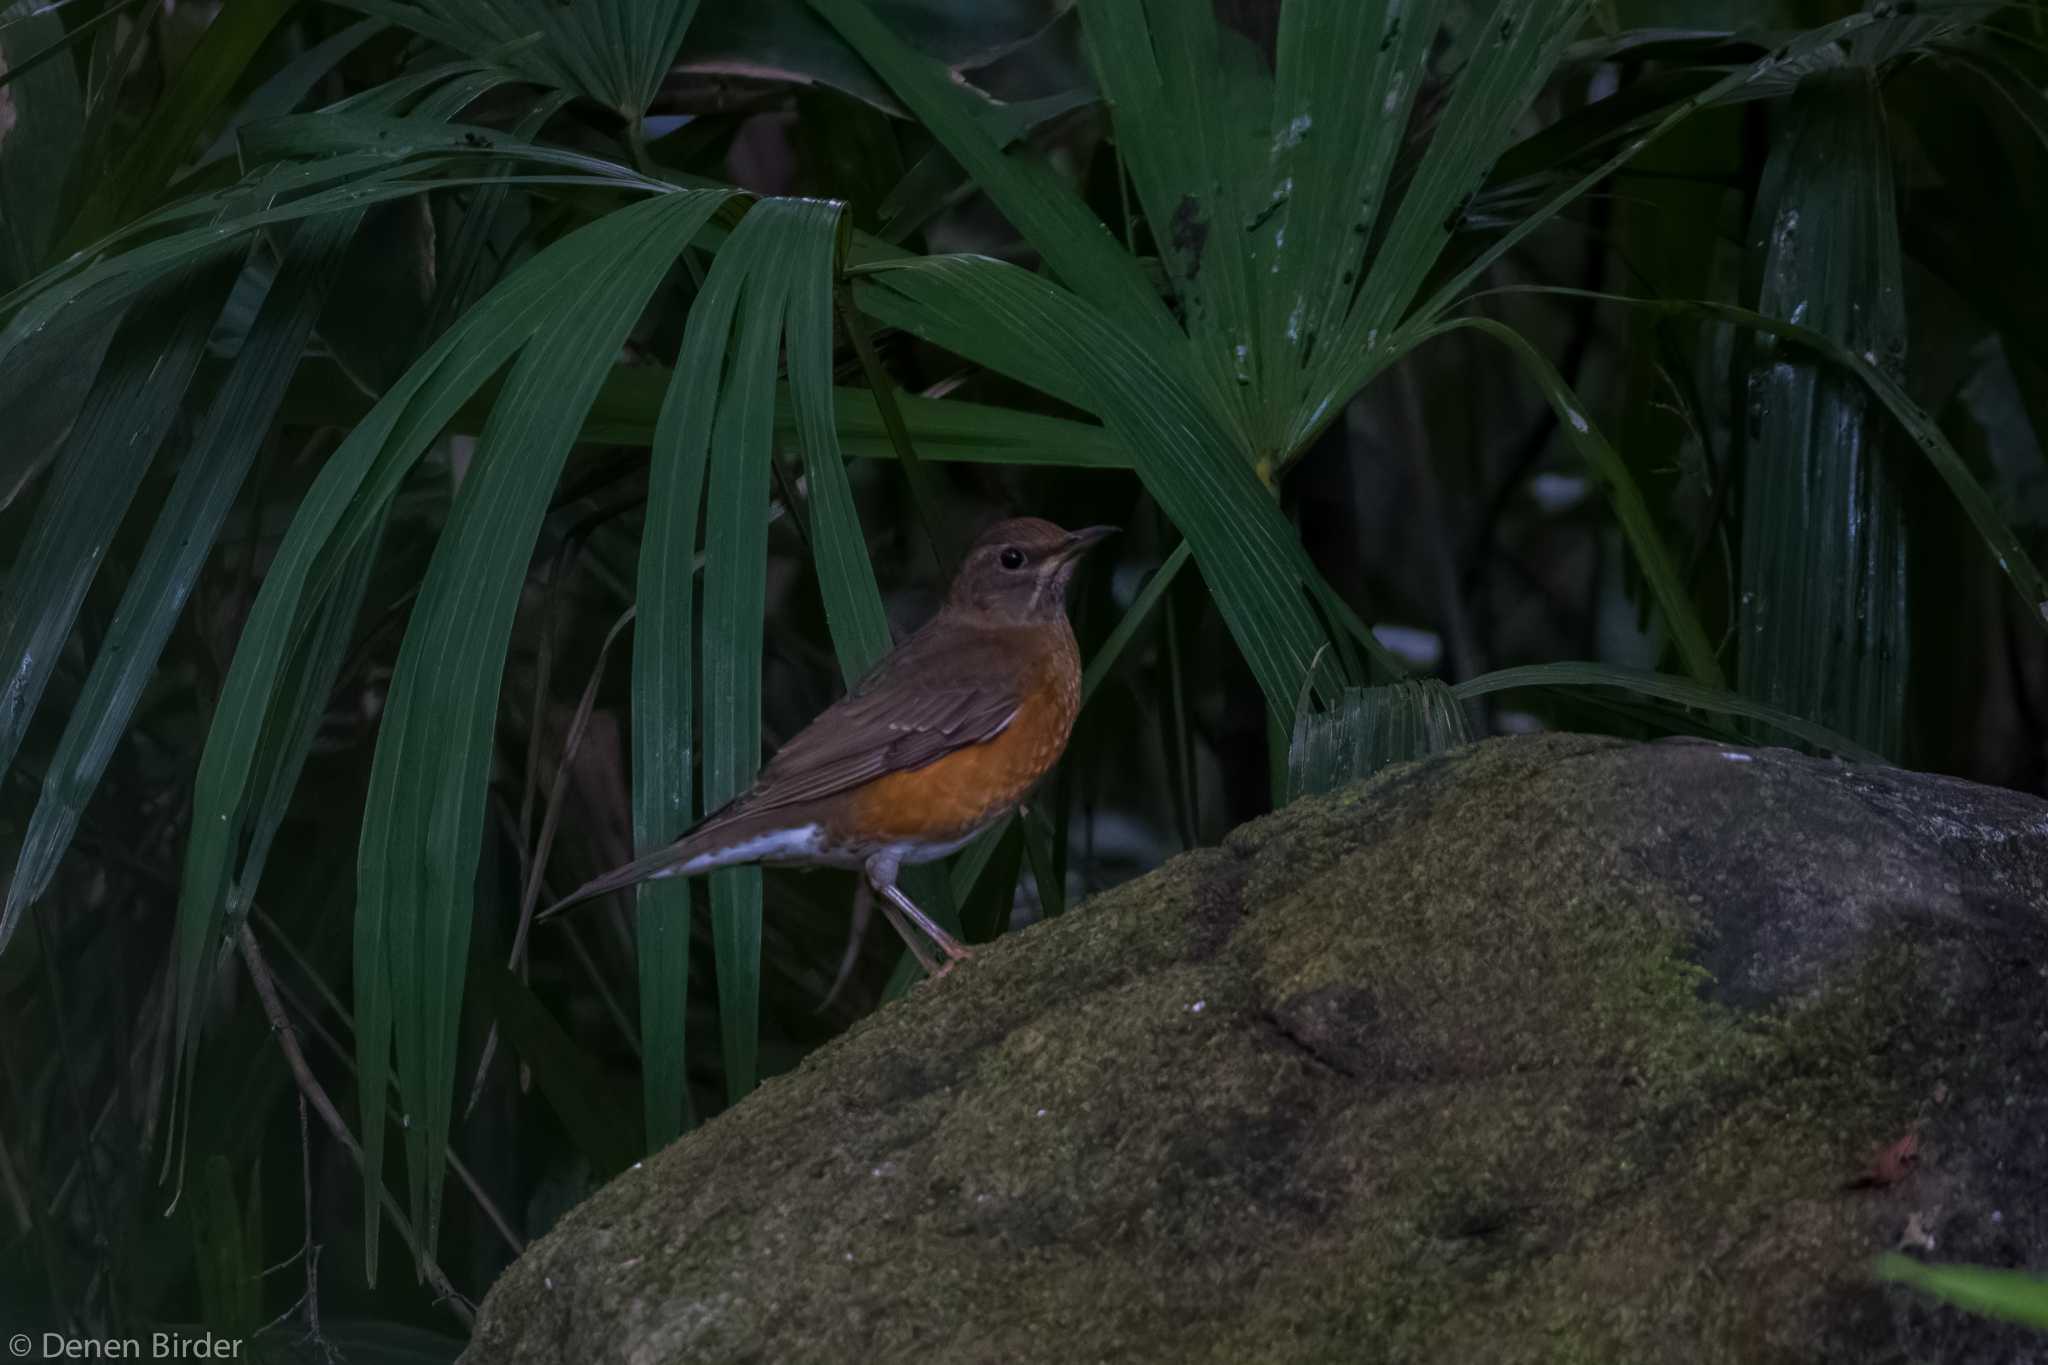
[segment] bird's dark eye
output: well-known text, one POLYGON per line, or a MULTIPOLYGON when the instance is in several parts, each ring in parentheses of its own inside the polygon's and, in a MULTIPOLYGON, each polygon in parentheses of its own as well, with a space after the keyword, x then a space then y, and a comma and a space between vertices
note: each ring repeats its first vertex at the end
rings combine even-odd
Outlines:
POLYGON ((999 560, 1001 567, 1007 570, 1016 570, 1022 568, 1025 562, 1025 555, 1021 550, 1015 547, 1007 547, 1000 551, 999 560))

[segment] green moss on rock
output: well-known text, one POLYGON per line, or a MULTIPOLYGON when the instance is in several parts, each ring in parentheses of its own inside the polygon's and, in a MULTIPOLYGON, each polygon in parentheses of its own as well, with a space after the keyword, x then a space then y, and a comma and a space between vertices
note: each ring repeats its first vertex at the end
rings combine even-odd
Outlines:
POLYGON ((1941 1256, 2037 1267, 2048 1259, 2048 991, 2048 804, 1939 778, 1812 761, 1786 752, 1549 736, 1487 742, 1288 809, 1010 940, 870 1019, 738 1107, 608 1186, 532 1247, 490 1293, 469 1358, 475 1361, 1818 1361, 2003 1359, 2022 1338, 1870 1283, 1864 1268, 1877 1252, 1934 1241, 1941 1256), (1902 1182, 1863 1180, 1875 1153, 1914 1132, 1922 1161, 1902 1182))

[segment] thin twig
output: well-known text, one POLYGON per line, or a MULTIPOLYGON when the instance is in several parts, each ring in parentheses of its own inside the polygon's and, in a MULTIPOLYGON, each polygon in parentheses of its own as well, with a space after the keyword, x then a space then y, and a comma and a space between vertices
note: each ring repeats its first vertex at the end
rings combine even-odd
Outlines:
POLYGON ((528 844, 540 781, 541 751, 545 740, 547 703, 551 688, 555 633, 559 619, 562 580, 566 577, 575 542, 566 540, 556 555, 549 572, 536 659, 527 750, 519 815, 519 836, 515 843, 522 882, 530 878, 532 869, 528 844))
MULTIPOLYGON (((572 768, 594 711, 595 700, 603 680, 612 647, 625 628, 635 620, 637 608, 629 607, 615 622, 600 647, 600 652, 564 738, 561 757, 549 792, 539 835, 527 866, 519 917, 507 969, 523 969, 532 922, 541 893, 543 875, 559 826, 572 768)), ((478 1104, 498 1043, 498 1031, 495 1020, 489 1031, 464 1114, 465 1121, 478 1104)), ((531 806, 521 811, 521 833, 523 837, 531 806)), ((529 773, 529 802, 538 765, 537 761, 529 773)))
MULTIPOLYGON (((522 1253, 525 1244, 473 1174, 453 1151, 446 1151, 447 1164, 515 1255, 522 1253)), ((352 1077, 359 1074, 349 1049, 320 1025, 317 1015, 284 979, 275 978, 273 983, 286 1003, 318 1040, 325 1045, 352 1077)), ((354 1031, 351 1017, 272 922, 258 911, 259 917, 321 994, 322 998, 348 1028, 354 1031)), ((392 1126, 403 1128, 396 1082, 394 1078, 388 1085, 395 1102, 388 1111, 392 1126)))
POLYGON ((905 420, 896 399, 894 382, 877 355, 865 321, 856 304, 849 283, 842 277, 835 283, 835 295, 846 331, 862 366, 880 416, 911 491, 914 506, 924 527, 943 579, 950 580, 957 571, 959 555, 943 532, 937 493, 930 474, 914 450, 905 420))
MULTIPOLYGON (((236 941, 274 1035, 303 1096, 309 1100, 336 1141, 342 1145, 361 1172, 364 1168, 363 1152, 308 1065, 256 939, 245 920, 238 930, 236 941)), ((445 1303, 466 1328, 474 1326, 474 1306, 456 1290, 436 1261, 417 1242, 411 1224, 388 1191, 378 1182, 378 1199, 405 1245, 412 1251, 427 1282, 436 1290, 437 1301, 445 1303)))
POLYGON ((541 891, 541 881, 558 829, 573 766, 591 719, 613 647, 622 633, 636 618, 637 608, 630 607, 617 618, 602 643, 600 651, 563 741, 563 750, 549 795, 534 853, 533 865, 522 895, 521 916, 516 930, 512 956, 514 965, 522 961, 541 891))
MULTIPOLYGON (((623 1038, 636 1057, 640 1055, 640 1042, 623 1008, 612 991, 589 948, 571 921, 560 918, 550 921, 569 944, 608 1013, 620 1029, 623 1038)), ((615 937, 617 950, 623 958, 630 960, 634 953, 632 927, 620 915, 604 921, 615 937)), ((493 793, 492 806, 506 838, 515 837, 513 826, 515 813, 504 796, 493 793)), ((543 875, 541 882, 542 898, 552 903, 560 898, 562 889, 554 885, 543 875)))
POLYGON ((298 1098, 298 1113, 302 1152, 302 1209, 304 1236, 302 1247, 306 1284, 303 1305, 306 1330, 304 1341, 319 1345, 324 1358, 332 1360, 335 1354, 325 1340, 320 1328, 318 1297, 317 1267, 321 1246, 313 1237, 312 1166, 306 1097, 302 1092, 298 1098))

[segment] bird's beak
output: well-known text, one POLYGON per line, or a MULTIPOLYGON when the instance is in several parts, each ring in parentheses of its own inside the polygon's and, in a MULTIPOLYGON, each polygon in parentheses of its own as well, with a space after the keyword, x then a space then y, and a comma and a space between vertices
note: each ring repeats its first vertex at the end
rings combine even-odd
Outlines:
POLYGON ((1103 525, 1085 528, 1069 534, 1059 555, 1063 559, 1077 558, 1100 541, 1120 531, 1120 527, 1103 525))

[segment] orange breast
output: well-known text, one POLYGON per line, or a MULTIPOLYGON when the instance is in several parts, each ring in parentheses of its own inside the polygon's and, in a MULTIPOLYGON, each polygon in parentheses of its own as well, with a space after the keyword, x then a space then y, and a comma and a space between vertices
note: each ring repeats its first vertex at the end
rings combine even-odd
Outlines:
POLYGON ((946 842, 966 835, 1015 805, 1061 757, 1079 707, 1079 672, 1070 635, 1062 649, 1040 666, 1015 719, 993 740, 956 751, 922 768, 888 774, 850 793, 847 824, 860 838, 891 842, 908 841, 946 842))

